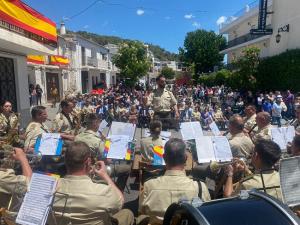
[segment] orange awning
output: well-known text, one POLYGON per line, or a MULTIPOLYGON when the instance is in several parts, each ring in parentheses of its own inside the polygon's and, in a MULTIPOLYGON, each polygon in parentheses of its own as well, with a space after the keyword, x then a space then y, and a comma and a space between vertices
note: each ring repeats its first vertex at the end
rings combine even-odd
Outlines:
POLYGON ((27 62, 29 62, 37 64, 45 64, 45 57, 40 55, 28 55, 27 58, 27 62))
POLYGON ((65 57, 61 56, 50 56, 50 63, 48 64, 52 65, 65 66, 69 65, 69 59, 65 57))
POLYGON ((26 5, 26 4, 19 0, 0 0, 0 19, 1 19, 24 30, 42 37, 52 42, 57 43, 57 37, 56 24, 52 21, 30 7, 26 5))

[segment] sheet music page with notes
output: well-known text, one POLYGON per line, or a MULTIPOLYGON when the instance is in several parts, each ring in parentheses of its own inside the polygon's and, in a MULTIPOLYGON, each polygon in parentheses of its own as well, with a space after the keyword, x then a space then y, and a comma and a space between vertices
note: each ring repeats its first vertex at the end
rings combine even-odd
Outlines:
MULTIPOLYGON (((169 140, 172 135, 172 133, 168 131, 161 131, 160 136, 161 138, 165 140, 169 140)), ((151 135, 150 130, 146 128, 144 131, 143 137, 150 137, 151 135)))
POLYGON ((130 140, 133 140, 134 138, 136 126, 135 124, 129 123, 117 122, 113 121, 110 130, 109 135, 124 135, 129 136, 130 140))
POLYGON ((29 189, 25 196, 17 217, 16 222, 22 225, 43 225, 46 223, 48 215, 53 198, 57 183, 58 179, 57 177, 41 174, 33 173, 29 187, 29 189))
POLYGON ((125 159, 126 153, 128 149, 128 144, 130 141, 130 137, 126 135, 111 135, 109 138, 111 142, 110 147, 110 149, 107 155, 107 158, 112 159, 121 159, 119 160, 125 159))
POLYGON ((106 120, 102 120, 99 126, 98 131, 99 133, 103 133, 103 132, 107 126, 108 124, 106 120))
POLYGON ((196 139, 195 138, 197 152, 198 162, 201 163, 207 163, 211 161, 215 161, 215 157, 214 148, 211 138, 212 137, 207 136, 203 136, 196 139))
POLYGON ((60 141, 61 137, 59 133, 43 133, 41 139, 39 148, 39 152, 43 155, 56 155, 59 141, 60 141))
POLYGON ((289 158, 281 160, 280 163, 280 168, 279 172, 280 176, 280 184, 282 192, 283 199, 286 204, 290 207, 299 206, 300 204, 300 157, 292 157, 294 158, 289 158))
POLYGON ((201 126, 199 122, 184 122, 186 123, 181 123, 180 128, 181 134, 184 141, 189 140, 196 139, 202 136, 203 136, 203 131, 201 126))
POLYGON ((227 138, 223 136, 217 136, 215 137, 211 137, 213 144, 214 148, 215 156, 216 161, 221 162, 228 162, 232 160, 233 158, 230 146, 227 138))
POLYGON ((292 126, 288 126, 290 127, 272 128, 271 131, 272 140, 280 146, 281 150, 286 150, 287 148, 288 143, 292 141, 295 135, 295 128, 292 126))
POLYGON ((216 123, 214 122, 213 122, 209 124, 209 126, 211 130, 215 137, 216 136, 220 136, 221 134, 221 133, 216 123))

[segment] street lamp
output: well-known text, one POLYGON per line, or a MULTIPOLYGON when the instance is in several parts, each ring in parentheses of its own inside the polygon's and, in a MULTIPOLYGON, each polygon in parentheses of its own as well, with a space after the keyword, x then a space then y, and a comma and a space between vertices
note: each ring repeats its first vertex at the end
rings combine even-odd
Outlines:
POLYGON ((276 43, 280 43, 281 39, 281 34, 279 33, 285 32, 289 32, 290 26, 288 23, 287 25, 286 25, 282 27, 278 28, 278 34, 276 36, 276 43))
POLYGON ((281 39, 281 35, 278 33, 276 36, 276 43, 280 43, 281 39))

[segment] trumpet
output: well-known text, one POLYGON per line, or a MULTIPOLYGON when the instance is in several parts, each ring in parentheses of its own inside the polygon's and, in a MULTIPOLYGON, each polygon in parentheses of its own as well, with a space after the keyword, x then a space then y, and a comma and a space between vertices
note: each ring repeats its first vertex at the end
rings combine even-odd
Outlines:
POLYGON ((212 161, 209 166, 211 171, 214 173, 219 173, 222 168, 226 168, 228 166, 233 165, 239 162, 243 163, 244 164, 248 161, 244 158, 239 158, 237 159, 232 160, 234 161, 228 162, 222 162, 224 163, 220 162, 212 161))

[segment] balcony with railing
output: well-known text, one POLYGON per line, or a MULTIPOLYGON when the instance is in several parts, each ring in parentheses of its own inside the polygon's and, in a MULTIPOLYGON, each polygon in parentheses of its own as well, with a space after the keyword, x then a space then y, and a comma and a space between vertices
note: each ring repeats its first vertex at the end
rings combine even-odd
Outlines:
POLYGON ((96 68, 94 69, 104 70, 108 70, 110 69, 109 62, 104 60, 91 57, 83 57, 82 64, 82 66, 86 66, 96 68))
MULTIPOLYGON (((260 0, 256 0, 248 4, 240 10, 233 15, 227 18, 225 22, 220 25, 220 30, 222 30, 226 29, 226 27, 231 25, 234 22, 240 19, 241 18, 247 17, 247 15, 252 15, 254 14, 250 14, 255 10, 257 10, 258 13, 259 5, 260 0)), ((268 3, 268 7, 269 7, 273 4, 273 0, 269 0, 268 3)))
POLYGON ((97 59, 97 68, 104 70, 109 70, 109 62, 104 60, 97 59))
MULTIPOLYGON (((232 40, 228 41, 226 45, 222 50, 224 50, 240 45, 248 42, 253 41, 259 38, 270 35, 271 34, 265 33, 267 34, 260 34, 258 35, 254 34, 248 33, 244 35, 243 35, 232 40)), ((266 29, 271 29, 271 25, 267 25, 266 29)))
POLYGON ((17 26, 11 24, 1 19, 0 20, 0 27, 2 28, 18 34, 22 36, 30 39, 40 43, 43 44, 48 45, 53 47, 57 47, 57 44, 46 39, 38 35, 31 32, 25 30, 17 26))

